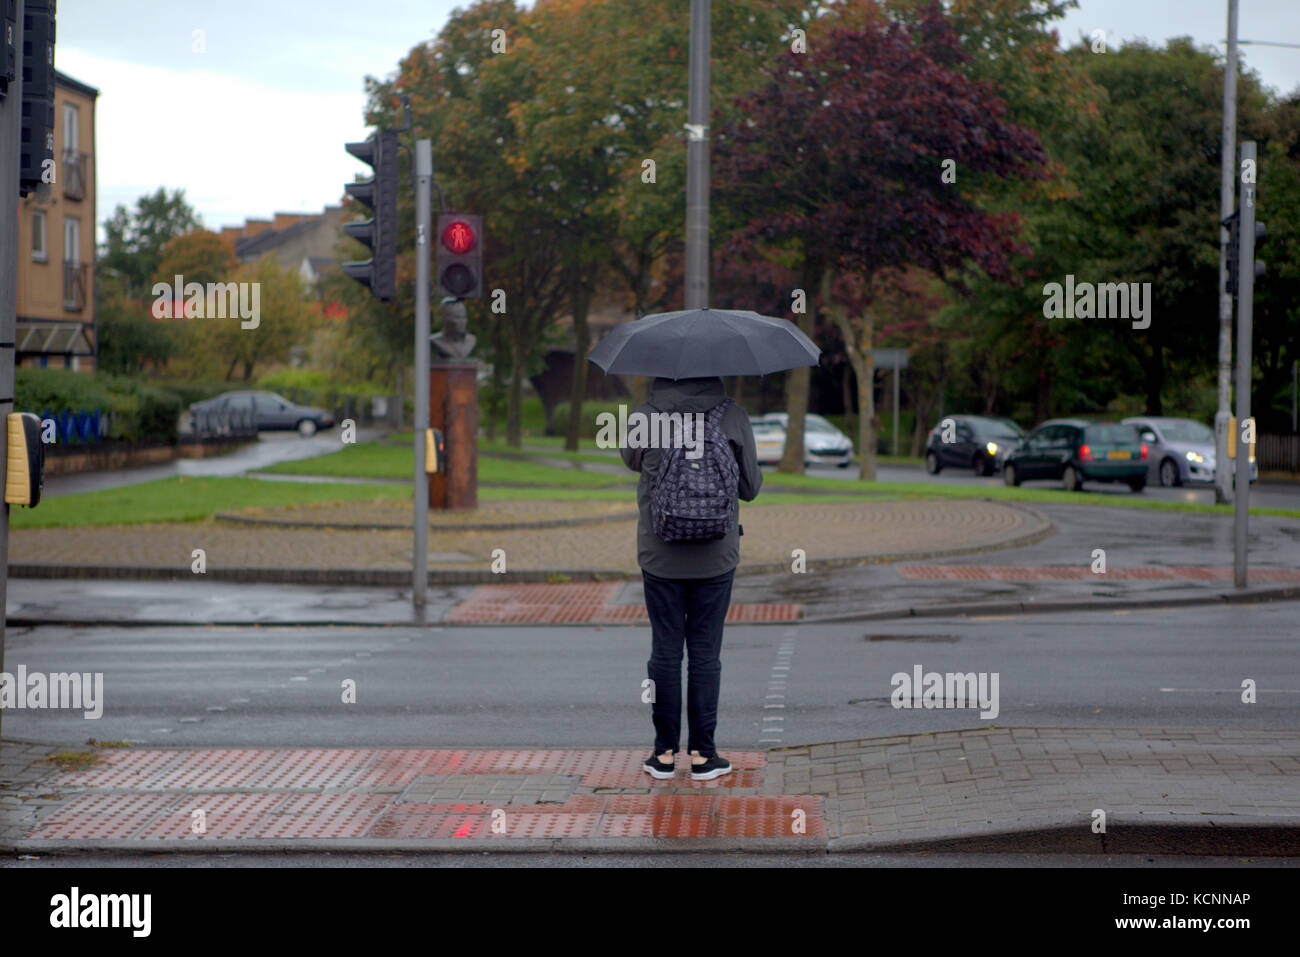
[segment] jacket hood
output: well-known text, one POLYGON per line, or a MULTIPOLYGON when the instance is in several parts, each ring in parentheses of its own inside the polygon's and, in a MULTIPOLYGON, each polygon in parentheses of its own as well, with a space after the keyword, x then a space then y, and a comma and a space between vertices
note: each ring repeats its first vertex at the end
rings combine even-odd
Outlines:
POLYGON ((656 377, 653 381, 648 403, 663 411, 707 412, 727 397, 723 381, 720 377, 689 378, 677 380, 656 377))

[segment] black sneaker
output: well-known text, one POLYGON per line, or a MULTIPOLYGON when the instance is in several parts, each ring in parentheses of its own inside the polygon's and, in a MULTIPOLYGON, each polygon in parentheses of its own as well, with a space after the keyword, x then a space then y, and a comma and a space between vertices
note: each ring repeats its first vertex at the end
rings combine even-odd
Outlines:
POLYGON ((700 764, 692 764, 691 773, 691 778, 698 781, 714 779, 732 772, 732 764, 716 754, 700 764))
POLYGON ((672 762, 665 763, 659 761, 657 754, 653 754, 643 763, 643 769, 654 778, 659 779, 672 779, 675 775, 675 764, 672 762))

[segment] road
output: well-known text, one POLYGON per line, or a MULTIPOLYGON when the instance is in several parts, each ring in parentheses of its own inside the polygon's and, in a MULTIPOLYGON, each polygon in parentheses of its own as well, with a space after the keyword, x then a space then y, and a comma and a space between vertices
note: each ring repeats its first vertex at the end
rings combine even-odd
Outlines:
MULTIPOLYGON (((877 480, 892 482, 920 482, 969 486, 1004 487, 1001 474, 989 477, 977 476, 970 470, 946 469, 936 475, 929 475, 921 465, 909 466, 880 465, 877 469, 877 480)), ((1260 482, 1252 487, 1250 501, 1252 507, 1300 509, 1300 483, 1274 482, 1260 482)), ((1140 494, 1163 501, 1214 505, 1213 486, 1162 487, 1150 483, 1140 494)), ((855 481, 860 475, 859 466, 855 464, 847 468, 817 465, 807 467, 806 475, 855 481)), ((1084 490, 1091 494, 1127 497, 1136 494, 1123 484, 1085 483, 1084 490)), ((1060 481, 1035 481, 1024 481, 1022 488, 1062 489, 1060 481)), ((775 475, 775 467, 766 467, 763 472, 775 475)))
MULTIPOLYGON (((649 744, 651 721, 640 696, 649 644, 648 629, 628 627, 374 628, 40 628, 9 631, 5 670, 103 672, 105 705, 102 719, 88 720, 68 711, 5 710, 5 736, 77 745, 91 738, 155 745, 234 746, 410 746, 633 747, 649 744), (344 680, 356 681, 356 704, 341 703, 344 680)), ((936 619, 878 624, 734 626, 727 629, 719 725, 720 747, 741 749, 979 726, 984 723, 974 711, 893 709, 891 675, 912 670, 998 672, 1000 714, 989 723, 1006 726, 1300 727, 1300 657, 1296 653, 1295 603, 1170 609, 1156 613, 1078 613, 998 619, 936 619), (1239 688, 1247 677, 1258 682, 1258 704, 1242 704, 1239 688), (776 676, 786 676, 785 699, 767 699, 776 676), (783 643, 791 650, 786 663, 778 654, 783 643)))

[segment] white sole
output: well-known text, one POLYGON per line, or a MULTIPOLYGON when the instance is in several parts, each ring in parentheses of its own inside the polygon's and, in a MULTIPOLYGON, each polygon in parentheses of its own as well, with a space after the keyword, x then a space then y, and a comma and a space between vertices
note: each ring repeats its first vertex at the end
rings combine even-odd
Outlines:
POLYGON ((723 776, 732 772, 733 768, 729 767, 724 769, 718 769, 700 774, 701 773, 692 772, 691 776, 693 780, 700 780, 698 781, 711 780, 723 776))
POLYGON ((665 772, 654 769, 646 765, 643 765, 643 770, 654 778, 662 780, 675 778, 675 770, 672 772, 665 772))

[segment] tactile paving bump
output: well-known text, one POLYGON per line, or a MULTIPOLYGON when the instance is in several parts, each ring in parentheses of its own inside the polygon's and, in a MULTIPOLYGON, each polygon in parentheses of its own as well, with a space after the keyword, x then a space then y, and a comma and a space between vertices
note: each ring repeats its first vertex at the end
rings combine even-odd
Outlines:
MULTIPOLYGON (((582 787, 646 787, 652 780, 640 769, 648 751, 621 749, 540 749, 422 750, 384 749, 376 754, 351 784, 355 787, 406 787, 418 776, 445 774, 533 774, 580 775, 582 787)), ((736 770, 733 774, 716 780, 724 786, 757 787, 756 776, 743 776, 740 772, 760 772, 766 763, 762 752, 729 752, 725 753, 736 770)), ((686 756, 680 755, 678 765, 678 780, 689 782, 686 756)))
MULTIPOLYGON (((725 622, 730 623, 777 622, 796 621, 802 617, 802 605, 787 603, 749 603, 747 604, 734 604, 729 607, 725 622)), ((607 623, 636 623, 648 621, 648 617, 645 607, 641 605, 610 605, 591 618, 592 622, 607 623)))
POLYGON ((134 837, 174 801, 175 796, 158 793, 97 793, 78 796, 45 817, 27 836, 33 839, 124 839, 134 837))
POLYGON ((469 839, 515 839, 614 838, 693 839, 715 837, 769 838, 784 837, 826 837, 820 798, 792 796, 766 797, 736 797, 705 795, 580 795, 560 806, 527 805, 495 807, 479 804, 397 805, 388 810, 365 836, 369 838, 412 839, 464 838, 469 839))
POLYGON ((452 624, 489 623, 522 623, 587 622, 608 604, 621 586, 614 583, 577 583, 556 585, 479 585, 445 619, 452 624))
POLYGON ((146 839, 231 839, 246 838, 258 821, 286 799, 286 794, 264 792, 253 794, 246 793, 171 795, 168 809, 136 834, 130 836, 146 839), (197 824, 202 831, 194 830, 197 824))

